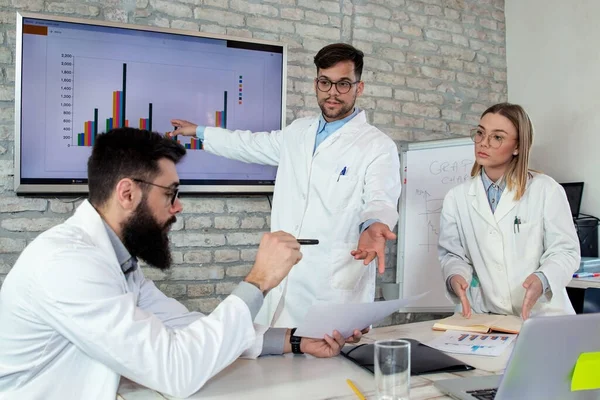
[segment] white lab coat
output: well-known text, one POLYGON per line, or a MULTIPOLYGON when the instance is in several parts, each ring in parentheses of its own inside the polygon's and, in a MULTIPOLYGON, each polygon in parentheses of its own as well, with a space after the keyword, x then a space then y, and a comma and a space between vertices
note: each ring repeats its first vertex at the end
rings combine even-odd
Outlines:
MULTIPOLYGON (((450 190, 444 199, 439 238, 439 255, 445 283, 452 274, 460 274, 470 283, 475 270, 480 283, 477 287, 470 286, 467 294, 474 312, 521 315, 525 290, 522 285, 526 278, 535 271, 542 271, 547 278, 551 290, 540 297, 532 311, 532 315, 548 315, 575 314, 565 289, 580 262, 580 247, 566 195, 562 187, 547 175, 534 173, 532 178, 528 179, 525 195, 518 201, 514 201, 514 192, 505 188, 494 214, 491 210, 480 175, 450 190), (521 225, 515 225, 515 217, 520 219, 521 225)), ((456 304, 460 304, 458 298, 446 289, 448 297, 456 304)))
POLYGON ((364 110, 323 141, 313 153, 319 117, 309 117, 296 120, 281 131, 254 133, 247 131, 228 131, 218 128, 206 128, 204 135, 204 149, 212 153, 241 161, 278 166, 273 202, 271 226, 272 231, 284 230, 298 238, 319 239, 320 245, 302 247, 303 258, 291 271, 287 278, 267 295, 255 322, 280 327, 295 327, 303 320, 310 305, 323 302, 333 303, 368 302, 374 301, 376 278, 375 261, 364 267, 362 260, 355 261, 350 253, 357 245, 359 237, 359 225, 369 219, 378 219, 393 229, 398 220, 397 205, 400 189, 399 159, 395 143, 386 135, 367 122, 364 110), (339 174, 346 167, 346 175, 339 174))
POLYGON ((86 200, 68 221, 42 234, 25 249, 6 278, 0 292, 0 399, 39 399, 52 400, 81 399, 114 400, 121 375, 150 388, 179 397, 186 397, 200 389, 207 381, 246 351, 248 356, 257 357, 262 349, 262 335, 256 333, 248 306, 238 297, 230 295, 208 316, 189 312, 184 306, 160 292, 151 281, 145 279, 140 268, 124 276, 101 218, 86 200))

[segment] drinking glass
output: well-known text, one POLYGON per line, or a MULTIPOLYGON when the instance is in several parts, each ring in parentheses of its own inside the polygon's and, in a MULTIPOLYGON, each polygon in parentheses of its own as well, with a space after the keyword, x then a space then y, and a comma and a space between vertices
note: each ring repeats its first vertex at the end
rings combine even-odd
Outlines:
POLYGON ((405 340, 380 340, 375 343, 374 367, 375 373, 376 395, 378 400, 408 400, 410 389, 410 342, 405 340))

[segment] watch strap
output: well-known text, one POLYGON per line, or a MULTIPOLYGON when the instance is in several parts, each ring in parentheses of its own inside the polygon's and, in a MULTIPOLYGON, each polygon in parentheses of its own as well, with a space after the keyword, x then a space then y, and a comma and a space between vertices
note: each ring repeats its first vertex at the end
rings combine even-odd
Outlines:
POLYGON ((297 328, 293 328, 291 331, 290 340, 292 351, 293 354, 304 354, 300 349, 301 337, 295 336, 294 334, 297 328))

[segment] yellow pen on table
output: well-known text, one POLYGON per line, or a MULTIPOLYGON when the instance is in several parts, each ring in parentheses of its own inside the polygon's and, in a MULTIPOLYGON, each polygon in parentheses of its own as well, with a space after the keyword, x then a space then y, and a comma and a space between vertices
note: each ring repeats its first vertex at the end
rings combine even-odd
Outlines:
POLYGON ((362 394, 350 379, 346 379, 346 381, 347 383, 357 396, 360 400, 366 400, 365 396, 362 394))

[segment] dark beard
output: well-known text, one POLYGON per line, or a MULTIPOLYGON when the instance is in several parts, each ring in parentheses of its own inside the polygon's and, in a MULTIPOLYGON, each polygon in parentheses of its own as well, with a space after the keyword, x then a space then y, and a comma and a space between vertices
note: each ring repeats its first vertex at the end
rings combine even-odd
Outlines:
POLYGON ((132 256, 141 259, 150 265, 163 270, 170 268, 172 261, 172 257, 170 251, 168 234, 170 226, 176 221, 175 215, 163 225, 159 224, 152 215, 145 198, 144 198, 131 217, 122 226, 123 243, 132 256))
MULTIPOLYGON (((337 119, 346 114, 350 114, 354 107, 356 99, 355 95, 351 104, 345 103, 345 102, 341 104, 342 106, 338 112, 332 111, 334 112, 328 110, 325 105, 325 102, 333 96, 330 96, 321 100, 318 104, 324 116, 332 120, 337 119)), ((335 99, 336 101, 340 101, 339 99, 335 99)))

